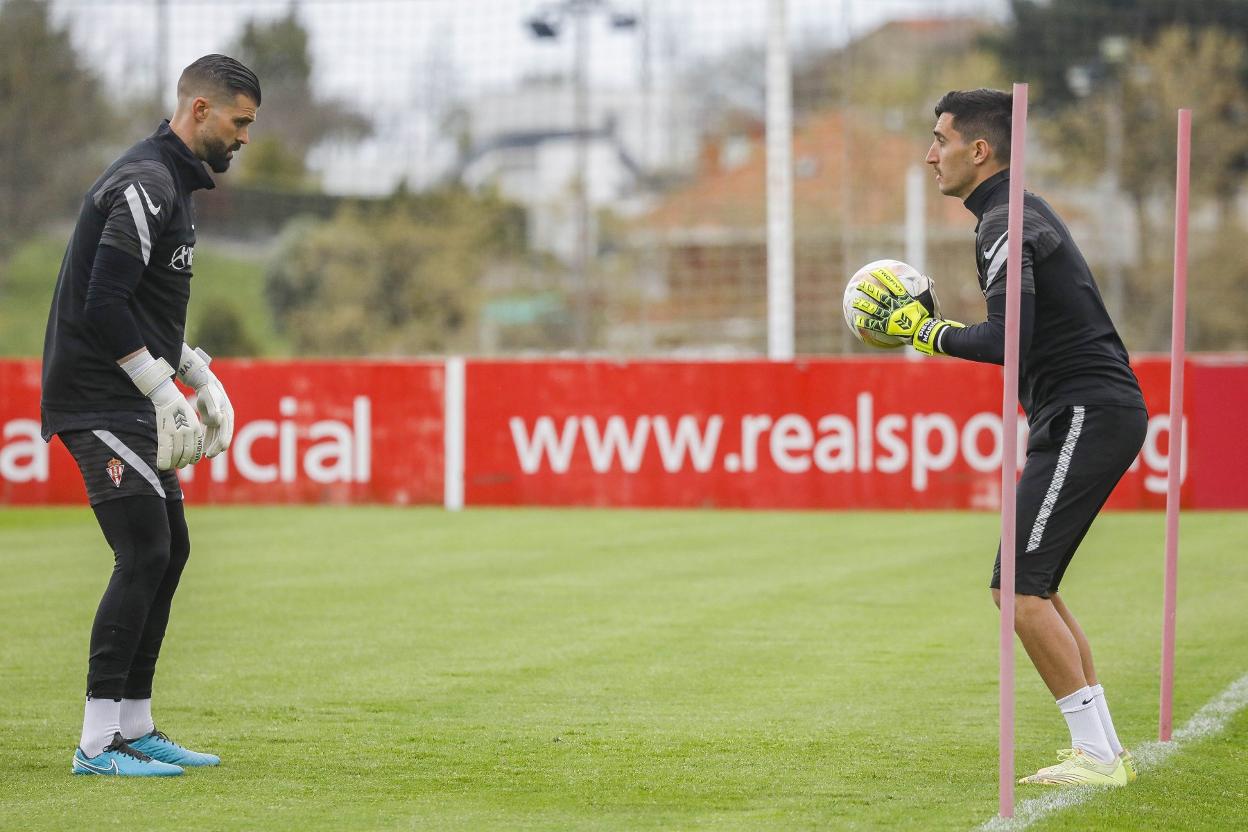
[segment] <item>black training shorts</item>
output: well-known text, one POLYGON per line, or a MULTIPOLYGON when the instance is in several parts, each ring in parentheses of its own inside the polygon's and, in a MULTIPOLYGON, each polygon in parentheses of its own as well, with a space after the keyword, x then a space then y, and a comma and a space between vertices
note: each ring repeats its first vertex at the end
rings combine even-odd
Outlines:
POLYGON ((86 488, 90 504, 94 506, 109 500, 136 495, 158 496, 166 500, 181 500, 183 497, 175 471, 159 471, 156 466, 157 446, 155 438, 146 434, 98 429, 63 431, 58 434, 79 466, 86 488))
MULTIPOLYGON (((1017 487, 1016 548, 1016 593, 1044 597, 1057 592, 1062 578, 1079 545, 1110 494, 1141 449, 1147 429, 1148 414, 1142 408, 1106 405, 1058 406, 1042 409, 1032 423, 1024 468, 1017 487)), ((990 587, 1000 589, 1000 551, 999 547, 990 587)))

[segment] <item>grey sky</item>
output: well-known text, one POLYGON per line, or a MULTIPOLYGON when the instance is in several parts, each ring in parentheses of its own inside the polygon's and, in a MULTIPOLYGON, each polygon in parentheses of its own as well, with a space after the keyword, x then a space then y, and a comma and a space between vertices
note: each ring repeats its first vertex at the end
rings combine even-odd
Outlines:
MULTIPOLYGON (((356 165, 393 165, 394 145, 412 156, 411 146, 429 143, 429 114, 453 100, 514 87, 524 75, 566 75, 572 63, 572 39, 566 34, 554 42, 532 38, 524 22, 541 8, 558 4, 549 0, 294 0, 301 18, 310 31, 318 92, 347 100, 374 118, 379 140, 370 147, 338 149, 335 164, 341 168, 354 153, 356 165)), ((293 0, 166 0, 167 26, 165 69, 158 72, 157 0, 51 0, 57 21, 69 23, 75 42, 95 68, 127 96, 153 95, 159 77, 163 102, 172 109, 174 82, 181 68, 204 53, 226 50, 250 17, 268 18, 285 14, 293 0)), ((749 44, 762 46, 768 0, 612 0, 614 8, 644 15, 650 22, 650 76, 657 90, 690 61, 749 44)), ((1006 0, 788 0, 794 45, 839 43, 848 30, 858 34, 893 18, 966 15, 1000 18, 1006 13, 1006 0)), ((637 87, 642 69, 641 37, 635 32, 611 31, 603 15, 596 15, 591 28, 590 73, 593 87, 637 87)), ((411 165, 434 165, 432 153, 422 151, 411 165)), ((363 190, 386 187, 385 173, 375 185, 360 185, 363 190)))
MULTIPOLYGON (((486 86, 506 86, 524 72, 565 72, 570 60, 570 37, 553 43, 532 38, 523 22, 541 7, 555 5, 547 0, 167 0, 169 27, 168 74, 175 77, 178 69, 205 52, 224 49, 249 17, 281 16, 294 3, 311 32, 319 78, 326 88, 344 95, 386 86, 385 98, 399 98, 418 81, 394 82, 411 76, 439 46, 449 54, 463 86, 469 91, 486 86)), ((133 87, 150 86, 155 73, 157 0, 52 0, 58 20, 71 23, 76 42, 92 54, 92 61, 118 80, 128 79, 133 87)), ((675 47, 685 56, 712 54, 740 44, 762 42, 768 0, 612 0, 617 9, 650 14, 653 50, 663 49, 665 39, 676 39, 675 47)), ((835 42, 843 38, 846 25, 858 32, 893 18, 969 14, 998 17, 1004 13, 1007 0, 788 0, 794 41, 835 42)), ((637 72, 639 50, 637 35, 610 31, 600 14, 593 27, 591 72, 601 80, 625 82, 637 72)))

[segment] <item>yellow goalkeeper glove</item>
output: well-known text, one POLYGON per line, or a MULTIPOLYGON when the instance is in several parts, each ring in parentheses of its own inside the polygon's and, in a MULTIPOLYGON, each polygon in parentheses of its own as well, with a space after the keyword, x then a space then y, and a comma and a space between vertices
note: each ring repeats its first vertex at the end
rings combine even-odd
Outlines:
POLYGON ((933 317, 927 317, 921 324, 912 337, 912 346, 921 353, 927 355, 944 354, 937 347, 939 335, 947 327, 964 328, 964 324, 933 317))
POLYGON ((890 269, 880 268, 870 273, 884 288, 869 281, 861 281, 856 288, 870 299, 859 297, 852 302, 852 306, 863 314, 855 316, 856 326, 888 335, 910 339, 913 347, 920 352, 929 355, 936 354, 936 337, 947 326, 964 327, 959 323, 933 317, 933 312, 923 301, 911 295, 905 286, 890 269))

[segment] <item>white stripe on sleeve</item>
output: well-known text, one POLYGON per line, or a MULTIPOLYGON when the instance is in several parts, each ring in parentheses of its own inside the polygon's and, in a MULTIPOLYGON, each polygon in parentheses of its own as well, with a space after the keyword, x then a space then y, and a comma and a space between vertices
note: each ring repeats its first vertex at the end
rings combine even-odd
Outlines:
POLYGON ((142 260, 145 265, 149 264, 151 245, 150 235, 145 213, 142 206, 138 192, 133 182, 126 188, 124 192, 135 223, 140 243, 142 260))
POLYGON ((1002 246, 999 239, 998 245, 1000 245, 990 263, 986 272, 985 281, 985 292, 1005 264, 1008 257, 1009 245, 1008 241, 1002 246))

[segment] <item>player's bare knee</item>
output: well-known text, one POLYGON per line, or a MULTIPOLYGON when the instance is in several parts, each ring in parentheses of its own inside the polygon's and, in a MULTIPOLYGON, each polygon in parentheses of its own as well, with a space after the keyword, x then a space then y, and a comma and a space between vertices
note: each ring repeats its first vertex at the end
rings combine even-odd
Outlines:
POLYGON ((1000 595, 1000 590, 995 588, 990 590, 992 599, 996 607, 1000 609, 1001 604, 1000 595))
POLYGON ((1051 605, 1048 599, 1033 595, 1015 594, 1015 613, 1016 621, 1025 622, 1038 615, 1044 614, 1051 605))

